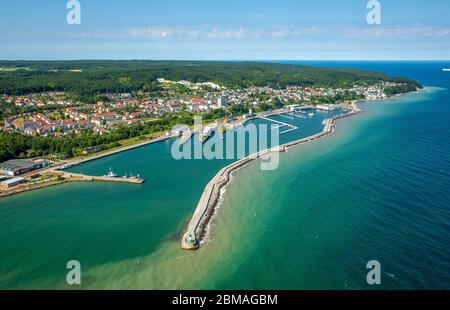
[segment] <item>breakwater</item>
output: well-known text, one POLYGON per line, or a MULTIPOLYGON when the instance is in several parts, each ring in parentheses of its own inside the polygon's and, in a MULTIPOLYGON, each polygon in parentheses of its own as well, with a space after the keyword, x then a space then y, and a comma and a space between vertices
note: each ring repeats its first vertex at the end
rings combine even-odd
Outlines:
MULTIPOLYGON (((291 142, 253 154, 230 165, 220 170, 212 180, 208 184, 205 188, 192 218, 188 225, 187 229, 182 238, 181 247, 187 250, 195 250, 199 248, 201 242, 206 236, 208 226, 219 202, 221 190, 227 185, 230 180, 232 173, 249 163, 273 152, 287 152, 290 148, 319 139, 333 132, 335 125, 337 119, 345 118, 362 112, 355 100, 351 105, 349 112, 326 120, 324 130, 317 134, 291 142)), ((277 115, 282 113, 276 113, 277 115)))

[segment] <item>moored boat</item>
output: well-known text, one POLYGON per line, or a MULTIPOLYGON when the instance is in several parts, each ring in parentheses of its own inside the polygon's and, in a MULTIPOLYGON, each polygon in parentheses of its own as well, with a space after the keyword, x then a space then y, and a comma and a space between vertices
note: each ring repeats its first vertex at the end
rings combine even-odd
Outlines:
POLYGON ((114 173, 112 169, 110 168, 106 176, 105 174, 105 177, 113 178, 117 178, 119 176, 115 173, 114 173))

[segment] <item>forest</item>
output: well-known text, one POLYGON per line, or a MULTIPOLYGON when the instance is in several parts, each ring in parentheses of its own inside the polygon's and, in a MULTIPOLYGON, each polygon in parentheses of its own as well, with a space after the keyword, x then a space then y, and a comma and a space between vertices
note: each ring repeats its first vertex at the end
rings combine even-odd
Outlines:
POLYGON ((405 78, 391 77, 383 73, 353 69, 311 67, 307 66, 284 64, 252 62, 212 62, 190 61, 139 61, 0 61, 0 94, 13 95, 22 95, 47 91, 64 91, 68 93, 75 99, 87 103, 92 103, 99 95, 109 93, 131 93, 141 91, 151 92, 159 90, 159 85, 156 79, 161 78, 178 81, 185 80, 192 82, 212 82, 230 88, 244 88, 252 86, 269 86, 275 88, 284 88, 290 85, 325 87, 347 87, 355 84, 370 85, 380 81, 396 81, 405 83, 414 87, 421 87, 417 82, 405 78))

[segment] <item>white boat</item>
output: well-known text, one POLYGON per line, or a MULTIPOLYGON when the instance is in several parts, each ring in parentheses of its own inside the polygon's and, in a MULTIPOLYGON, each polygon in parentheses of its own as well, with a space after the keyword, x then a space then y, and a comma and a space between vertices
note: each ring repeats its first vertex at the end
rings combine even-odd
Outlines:
POLYGON ((107 175, 105 175, 105 177, 114 178, 118 177, 118 175, 114 173, 112 169, 110 168, 107 175))
POLYGON ((446 72, 450 72, 450 69, 448 68, 443 68, 442 71, 446 72))

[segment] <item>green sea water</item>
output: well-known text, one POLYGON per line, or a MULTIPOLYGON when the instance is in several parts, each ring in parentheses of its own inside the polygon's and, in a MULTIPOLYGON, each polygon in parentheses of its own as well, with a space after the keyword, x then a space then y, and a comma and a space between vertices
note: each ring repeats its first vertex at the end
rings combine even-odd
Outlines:
MULTIPOLYGON (((0 288, 125 289, 370 289, 366 282, 366 263, 376 258, 382 265, 382 289, 449 288, 449 218, 450 192, 449 130, 446 126, 450 120, 450 109, 447 89, 435 88, 431 91, 382 102, 364 104, 364 114, 338 121, 336 133, 320 140, 291 150, 282 156, 279 168, 274 171, 261 171, 257 161, 238 171, 224 193, 222 202, 210 229, 208 239, 197 252, 180 250, 181 234, 192 214, 206 184, 228 161, 187 160, 175 161, 169 155, 171 141, 156 144, 84 164, 76 168, 87 174, 104 174, 110 166, 119 174, 140 173, 147 181, 144 185, 95 183, 69 184, 28 193, 0 200, 0 288), (70 288, 65 281, 67 261, 77 259, 82 265, 82 286, 70 288)), ((331 115, 318 113, 312 120, 298 120, 299 131, 283 138, 288 140, 320 131, 323 127, 322 121, 331 115)))

